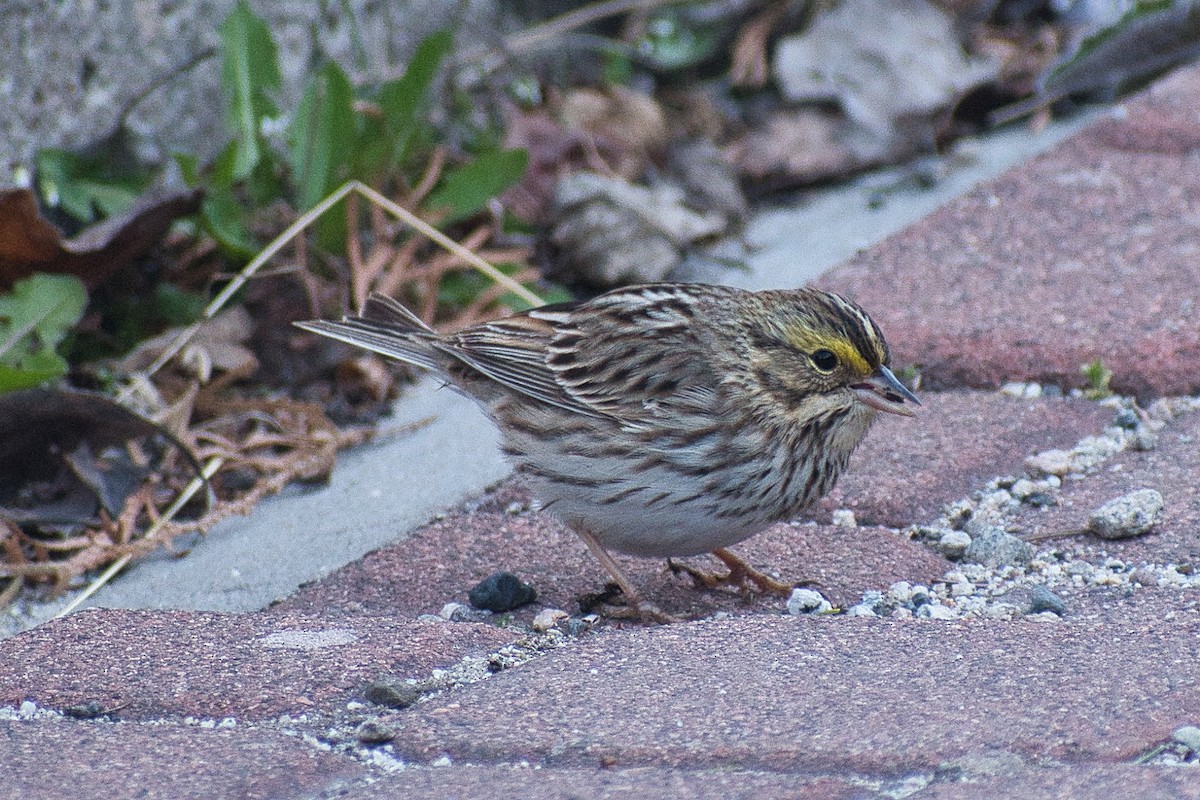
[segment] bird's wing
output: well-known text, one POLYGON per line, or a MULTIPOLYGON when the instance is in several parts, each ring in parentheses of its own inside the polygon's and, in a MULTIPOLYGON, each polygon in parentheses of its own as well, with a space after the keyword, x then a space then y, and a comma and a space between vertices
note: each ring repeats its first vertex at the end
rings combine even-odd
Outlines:
POLYGON ((703 294, 689 287, 647 286, 614 291, 582 304, 549 306, 474 327, 446 339, 444 351, 488 377, 529 397, 578 413, 615 417, 627 423, 636 424, 688 409, 712 408, 718 381, 698 336, 703 294))

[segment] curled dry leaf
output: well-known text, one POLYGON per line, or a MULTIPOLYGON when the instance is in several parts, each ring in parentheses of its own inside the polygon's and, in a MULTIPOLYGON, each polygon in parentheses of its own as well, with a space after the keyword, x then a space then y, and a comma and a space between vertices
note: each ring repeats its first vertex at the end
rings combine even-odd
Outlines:
POLYGON ((882 158, 884 151, 880 151, 873 160, 848 148, 847 123, 823 110, 812 108, 796 108, 775 113, 765 126, 747 132, 727 148, 728 156, 746 176, 756 181, 775 183, 810 182, 845 174, 882 158))
POLYGON ((578 171, 560 179, 555 196, 555 220, 549 237, 562 256, 559 268, 573 279, 604 287, 622 284, 660 281, 682 261, 684 248, 725 232, 731 223, 725 216, 716 211, 700 212, 688 207, 686 193, 678 186, 664 183, 653 187, 634 186, 619 179, 578 171))
POLYGON ((597 144, 614 151, 618 158, 610 165, 614 173, 630 178, 639 177, 650 160, 666 147, 668 136, 668 128, 665 116, 658 103, 648 95, 619 86, 611 86, 603 89, 585 88, 571 90, 564 95, 558 108, 557 117, 566 129, 581 132, 593 136, 597 144))
POLYGON ((73 238, 65 239, 57 228, 40 215, 34 193, 24 188, 0 189, 0 291, 9 291, 15 282, 36 272, 45 272, 76 275, 90 288, 99 285, 132 259, 144 253, 161 239, 175 219, 194 212, 199 208, 201 193, 195 190, 177 191, 163 190, 148 192, 126 213, 89 227, 73 238))
POLYGON ((817 18, 805 33, 779 41, 773 59, 774 78, 784 97, 791 102, 836 102, 851 121, 876 137, 887 141, 898 135, 901 122, 911 127, 913 119, 932 120, 952 106, 964 92, 994 77, 997 67, 990 60, 966 56, 951 17, 927 0, 845 0, 817 18))

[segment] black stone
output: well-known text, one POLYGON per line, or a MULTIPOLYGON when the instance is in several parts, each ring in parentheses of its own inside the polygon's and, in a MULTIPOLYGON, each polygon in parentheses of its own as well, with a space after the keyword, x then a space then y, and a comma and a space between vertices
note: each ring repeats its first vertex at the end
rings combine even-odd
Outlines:
POLYGON ((531 586, 523 582, 514 574, 507 572, 498 572, 489 576, 471 589, 468 596, 471 606, 496 613, 505 612, 533 602, 537 597, 537 591, 531 586))

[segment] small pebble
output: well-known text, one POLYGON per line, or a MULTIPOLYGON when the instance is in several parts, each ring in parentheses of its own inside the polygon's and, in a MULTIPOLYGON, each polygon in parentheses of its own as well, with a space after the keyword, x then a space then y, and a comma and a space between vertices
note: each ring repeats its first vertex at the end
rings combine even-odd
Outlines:
POLYGON ((533 602, 537 596, 536 590, 531 586, 523 582, 514 574, 507 572, 497 572, 482 581, 470 590, 468 597, 472 607, 498 613, 506 612, 533 602))
POLYGON ((975 591, 975 587, 970 582, 960 582, 951 584, 950 589, 950 593, 953 598, 958 598, 967 597, 973 595, 975 591))
POLYGON ((1009 603, 1001 602, 988 605, 984 611, 984 616, 993 619, 1011 619, 1015 617, 1019 614, 1020 610, 1017 606, 1009 603))
POLYGON ((931 602, 930 590, 926 587, 922 585, 917 585, 912 587, 909 604, 915 609, 925 606, 931 602))
POLYGON ((938 542, 937 548, 947 559, 958 560, 963 557, 972 541, 971 536, 963 531, 948 531, 938 542))
POLYGON ((1154 527, 1163 508, 1164 502, 1161 493, 1152 489, 1140 489, 1105 503, 1091 514, 1088 525, 1089 531, 1102 538, 1109 539, 1118 539, 1129 538, 1146 534, 1154 527))
POLYGON ((787 609, 789 614, 797 616, 801 615, 826 613, 832 610, 832 604, 819 593, 813 590, 797 588, 793 590, 787 602, 787 609))
POLYGON ((1025 462, 1025 468, 1036 475, 1051 475, 1060 477, 1068 474, 1073 471, 1074 461, 1072 453, 1062 450, 1053 449, 1028 457, 1025 462))
POLYGON ((541 632, 546 632, 556 627, 559 622, 568 618, 569 614, 559 609, 545 608, 538 613, 532 621, 531 626, 534 631, 541 632))
POLYGON ((358 726, 355 735, 358 741, 363 744, 382 744, 392 741, 398 733, 392 727, 374 719, 367 719, 358 726))
POLYGON ((492 615, 489 612, 472 608, 464 604, 453 602, 448 602, 443 607, 437 616, 441 619, 454 622, 470 622, 481 621, 492 615))
POLYGON ((1180 727, 1173 732, 1172 739, 1195 753, 1200 753, 1200 727, 1190 725, 1180 727))
POLYGON ((1141 422, 1139 415, 1132 408, 1124 407, 1119 410, 1116 415, 1113 424, 1121 428, 1132 431, 1138 428, 1141 422))
POLYGON ((1136 568, 1130 575, 1131 582, 1138 585, 1149 587, 1159 586, 1159 576, 1153 570, 1144 568, 1136 568))
POLYGON ((956 618, 953 609, 942 605, 927 604, 919 606, 916 614, 917 618, 944 620, 948 620, 956 618))
POLYGON ((425 693, 419 686, 402 681, 389 678, 384 678, 374 681, 363 689, 363 696, 368 702, 396 709, 408 708, 425 693))
POLYGON ((1135 432, 1133 444, 1134 449, 1140 451, 1149 451, 1157 448, 1159 441, 1159 434, 1155 431, 1147 427, 1143 426, 1138 428, 1135 432))
POLYGON ((19 709, 19 713, 22 718, 31 718, 38 712, 38 706, 32 701, 26 700, 21 703, 19 709))
POLYGON ((1023 500, 1038 491, 1038 485, 1032 481, 1026 478, 1021 478, 1013 483, 1009 490, 1012 495, 1018 499, 1023 500))
POLYGON ((854 605, 847 609, 847 615, 854 617, 877 617, 878 615, 874 609, 871 606, 861 603, 854 605))
POLYGON ((1040 585, 1035 587, 1030 594, 1028 613, 1033 614, 1044 612, 1051 612, 1061 617, 1067 613, 1067 606, 1065 601, 1045 586, 1040 585))
POLYGON ((837 527, 852 528, 858 527, 855 515, 853 511, 849 509, 835 509, 832 514, 832 524, 837 527))
POLYGON ((1019 566, 1027 564, 1034 558, 1035 551, 1032 545, 998 528, 991 528, 974 537, 971 543, 966 549, 963 557, 965 561, 990 567, 1009 566, 1019 566))

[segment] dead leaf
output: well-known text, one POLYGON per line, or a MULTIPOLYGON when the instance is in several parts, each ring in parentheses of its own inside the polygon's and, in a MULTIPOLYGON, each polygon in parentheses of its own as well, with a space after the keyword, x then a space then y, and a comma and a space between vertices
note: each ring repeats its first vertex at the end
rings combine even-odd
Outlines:
POLYGON ((99 508, 118 509, 144 476, 144 471, 118 452, 128 441, 160 438, 177 447, 199 475, 200 465, 188 447, 162 427, 120 405, 105 395, 68 389, 30 389, 0 395, 0 517, 21 521, 42 520, 79 524, 94 520, 99 508), (131 472, 139 473, 137 480, 130 476, 131 472))
POLYGON ((175 219, 194 212, 199 208, 201 193, 197 190, 162 190, 146 192, 127 213, 89 227, 73 238, 63 239, 61 232, 40 215, 34 193, 25 187, 0 190, 0 291, 9 291, 15 282, 36 272, 70 274, 79 277, 90 288, 99 285, 132 259, 145 252, 161 239, 175 219))
POLYGON ((951 17, 926 0, 845 0, 818 17, 802 35, 786 38, 777 43, 773 63, 774 78, 784 97, 794 103, 836 102, 850 120, 881 139, 893 139, 901 120, 932 119, 951 107, 964 92, 995 77, 996 67, 990 60, 965 55, 951 17))
POLYGON ((727 232, 731 221, 718 211, 699 212, 690 207, 684 189, 664 181, 652 187, 635 186, 618 178, 577 171, 559 181, 555 196, 555 220, 549 237, 561 255, 560 266, 568 278, 599 286, 609 286, 660 281, 683 260, 683 248, 727 232))
MULTIPOLYGON (((867 155, 852 152, 847 145, 847 122, 826 111, 812 108, 799 108, 779 112, 772 116, 766 126, 750 131, 731 144, 727 150, 728 156, 744 175, 756 182, 768 182, 774 185, 787 185, 813 182, 846 174, 871 162, 867 155)), ((880 158, 887 152, 881 150, 876 157, 880 158)))

